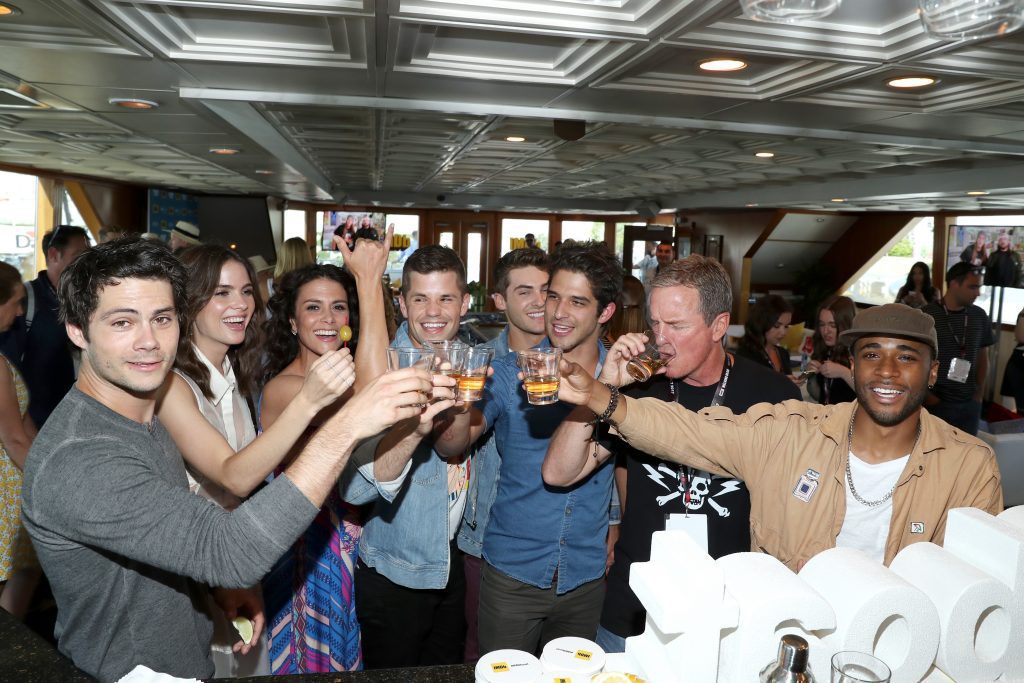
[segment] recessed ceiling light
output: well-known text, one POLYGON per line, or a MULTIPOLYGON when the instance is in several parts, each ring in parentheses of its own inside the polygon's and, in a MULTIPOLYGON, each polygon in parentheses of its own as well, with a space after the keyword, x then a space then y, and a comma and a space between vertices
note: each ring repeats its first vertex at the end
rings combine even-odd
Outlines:
POLYGON ((748 203, 744 205, 747 207, 756 207, 759 205, 756 203, 748 203))
POLYGON ((775 155, 775 153, 768 151, 760 151, 755 153, 755 157, 767 159, 773 158, 775 155))
POLYGON ((830 201, 834 203, 842 203, 848 201, 844 198, 834 198, 830 200, 830 201))
POLYGON ((224 147, 214 147, 209 149, 210 153, 218 155, 233 155, 238 153, 240 151, 236 148, 224 147))
POLYGON ((968 191, 966 194, 970 196, 982 196, 987 195, 990 193, 987 191, 968 191))
POLYGON ((136 110, 147 110, 157 108, 160 106, 158 102, 137 98, 130 98, 112 97, 108 99, 108 103, 114 105, 124 108, 136 110))
POLYGON ((264 169, 256 169, 253 173, 260 175, 271 175, 274 173, 272 170, 264 169))
POLYGON ((713 58, 700 61, 697 65, 701 70, 715 72, 728 72, 741 70, 749 66, 746 62, 736 58, 713 58))
POLYGON ((5 18, 21 14, 21 10, 13 5, 5 2, 0 2, 0 17, 5 18))
POLYGON ((891 79, 886 83, 889 87, 901 89, 912 89, 930 86, 936 83, 938 79, 928 76, 906 76, 891 79))
POLYGON ((505 137, 505 141, 516 143, 525 142, 527 138, 520 136, 509 136, 505 137))

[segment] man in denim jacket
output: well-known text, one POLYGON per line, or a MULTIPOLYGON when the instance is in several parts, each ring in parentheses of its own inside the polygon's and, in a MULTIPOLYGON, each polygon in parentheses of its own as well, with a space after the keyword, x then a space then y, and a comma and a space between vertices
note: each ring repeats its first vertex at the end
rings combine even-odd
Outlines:
MULTIPOLYGON (((539 249, 522 248, 508 252, 497 263, 495 272, 496 290, 492 295, 496 308, 506 313, 508 324, 497 337, 481 346, 494 348, 494 361, 513 351, 526 350, 539 344, 545 336, 544 319, 549 266, 547 253, 539 249)), ((474 447, 469 495, 458 539, 458 546, 465 554, 467 636, 466 641, 466 662, 478 660, 477 633, 477 615, 484 535, 490 515, 490 509, 497 494, 500 459, 492 430, 474 447)))
MULTIPOLYGON (((454 540, 467 501, 469 469, 463 450, 447 458, 434 452, 431 436, 419 442, 390 491, 377 496, 360 538, 358 565, 355 572, 356 603, 361 630, 364 661, 368 669, 460 663, 464 655, 465 620, 464 609, 465 586, 462 556, 454 540)), ((392 347, 429 346, 430 342, 454 339, 470 301, 463 264, 454 251, 438 244, 419 248, 404 264, 400 305, 406 320, 397 332, 392 347)), ((364 471, 342 490, 343 498, 354 503, 366 502, 367 483, 364 471)))
MULTIPOLYGON (((535 652, 551 639, 568 635, 595 637, 603 595, 609 503, 612 489, 612 466, 605 466, 571 487, 546 487, 540 476, 549 438, 572 409, 563 404, 530 406, 518 380, 515 359, 511 354, 493 363, 494 375, 488 380, 480 407, 457 411, 450 428, 435 442, 439 452, 454 455, 492 428, 501 458, 499 485, 483 544, 484 566, 481 579, 479 621, 480 653, 508 647, 535 652)), ((537 346, 557 346, 567 359, 577 362, 596 375, 606 354, 599 340, 603 326, 612 317, 622 288, 622 271, 614 255, 600 242, 564 245, 552 259, 545 314, 546 340, 537 346)))

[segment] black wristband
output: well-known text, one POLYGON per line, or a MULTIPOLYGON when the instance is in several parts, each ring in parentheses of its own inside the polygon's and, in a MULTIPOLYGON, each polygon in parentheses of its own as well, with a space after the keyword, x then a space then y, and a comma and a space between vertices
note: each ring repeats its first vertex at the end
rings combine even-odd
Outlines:
POLYGON ((602 382, 611 392, 609 403, 604 412, 596 416, 595 422, 607 422, 616 409, 618 405, 620 393, 618 387, 602 382))

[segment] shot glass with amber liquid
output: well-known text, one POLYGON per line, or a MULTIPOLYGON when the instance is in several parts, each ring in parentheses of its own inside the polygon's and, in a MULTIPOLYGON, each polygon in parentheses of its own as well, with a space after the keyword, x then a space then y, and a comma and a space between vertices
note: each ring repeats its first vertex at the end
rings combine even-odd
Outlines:
POLYGON ((633 379, 639 382, 644 382, 648 380, 662 367, 666 366, 668 361, 662 358, 657 346, 656 336, 653 331, 648 330, 643 333, 648 339, 643 352, 627 361, 626 370, 633 379))

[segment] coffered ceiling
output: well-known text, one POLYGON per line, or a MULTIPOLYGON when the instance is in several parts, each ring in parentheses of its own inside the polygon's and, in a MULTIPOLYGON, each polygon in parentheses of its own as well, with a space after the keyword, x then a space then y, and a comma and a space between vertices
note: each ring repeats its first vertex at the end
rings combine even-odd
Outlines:
POLYGON ((203 192, 275 194, 298 200, 535 210, 625 211, 652 201, 664 208, 768 206, 864 210, 1018 209, 1024 201, 1024 34, 982 42, 941 42, 926 36, 917 20, 915 0, 849 0, 829 19, 798 26, 758 23, 741 17, 738 0, 134 0, 10 0, 21 12, 0 20, 0 115, 0 162, 203 192), (938 78, 938 84, 919 91, 896 91, 885 84, 892 77, 923 74, 938 78), (701 71, 699 61, 724 55, 743 59, 748 68, 730 74, 701 71), (585 136, 569 142, 554 133, 553 119, 585 120, 585 136), (157 109, 133 112, 108 103, 119 96, 158 102, 157 109), (210 154, 215 146, 239 149, 232 157, 210 154))

